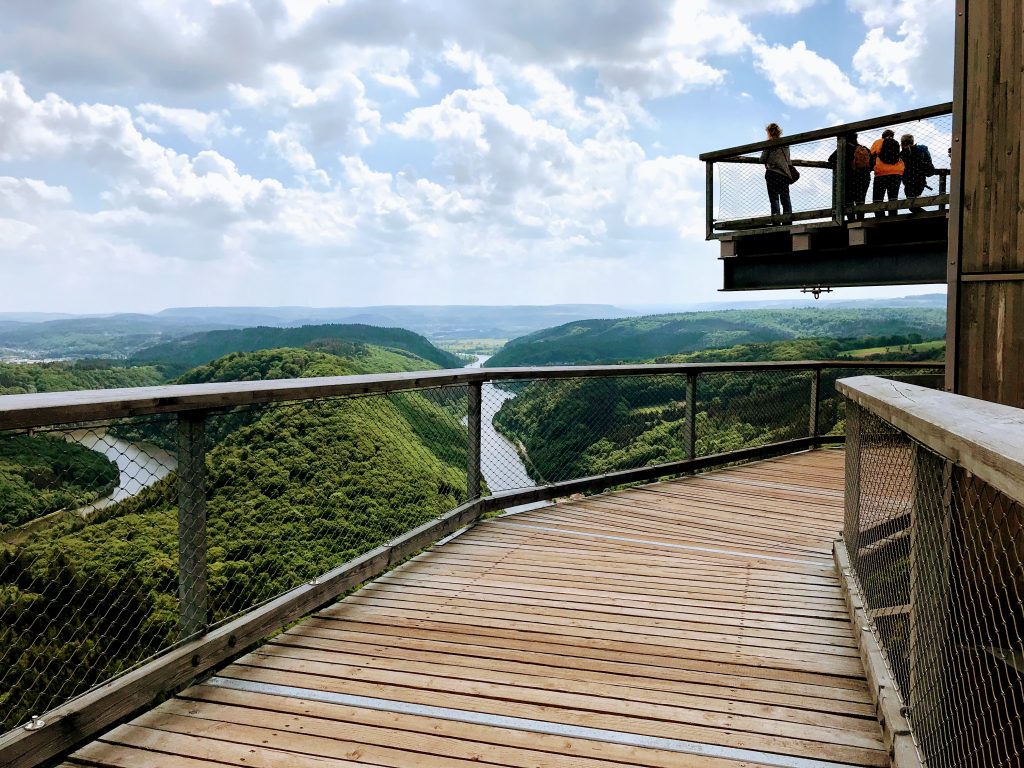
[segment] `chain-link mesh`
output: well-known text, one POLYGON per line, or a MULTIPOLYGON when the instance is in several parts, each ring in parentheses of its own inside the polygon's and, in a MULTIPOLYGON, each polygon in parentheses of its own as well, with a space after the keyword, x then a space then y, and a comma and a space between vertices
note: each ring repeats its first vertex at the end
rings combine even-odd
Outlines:
POLYGON ((144 434, 160 435, 173 425, 173 417, 109 424, 79 425, 0 433, 0 708, 0 729, 6 730, 108 679, 177 639, 175 513, 163 500, 172 497, 177 457, 173 446, 146 441, 144 434))
MULTIPOLYGON (((728 223, 770 217, 771 211, 765 177, 766 171, 758 153, 715 162, 716 188, 714 214, 716 225, 721 224, 720 229, 730 229, 728 223)), ((832 155, 837 149, 836 137, 790 145, 791 159, 801 175, 796 182, 788 186, 793 212, 797 214, 818 212, 816 216, 802 217, 801 221, 825 220, 831 218, 834 205, 832 155)), ((948 193, 949 150, 952 136, 952 115, 947 114, 919 120, 889 125, 898 141, 902 135, 908 133, 914 136, 915 143, 928 147, 934 165, 941 173, 924 179, 927 186, 921 194, 928 196, 948 193)), ((861 132, 857 143, 868 148, 881 137, 883 128, 861 132)), ((873 201, 873 189, 863 183, 867 204, 873 201)), ((907 199, 906 186, 900 186, 900 198, 907 199)), ((848 198, 852 198, 855 185, 851 177, 848 198)), ((854 204, 854 199, 847 199, 848 204, 854 204)), ((863 181, 873 182, 862 176, 863 181)))
POLYGON ((808 371, 773 371, 732 373, 704 373, 699 377, 697 392, 697 457, 809 436, 813 373, 808 371))
POLYGON ((83 427, 0 433, 0 708, 0 731, 14 727, 200 632, 295 587, 458 506, 467 496, 466 387, 445 388, 242 408, 216 414, 132 420, 83 427))
POLYGON ((920 444, 865 409, 851 403, 847 405, 847 514, 844 537, 877 639, 900 690, 922 759, 929 768, 996 768, 1022 765, 1024 750, 1024 507, 946 458, 920 444))

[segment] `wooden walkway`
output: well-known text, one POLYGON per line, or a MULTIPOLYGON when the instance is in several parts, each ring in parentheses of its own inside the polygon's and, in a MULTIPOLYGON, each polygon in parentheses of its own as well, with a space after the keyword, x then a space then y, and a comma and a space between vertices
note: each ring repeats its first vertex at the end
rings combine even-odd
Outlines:
POLYGON ((421 555, 297 626, 210 678, 77 752, 65 765, 195 768, 226 765, 271 768, 314 766, 542 766, 548 768, 614 766, 704 767, 779 766, 794 768, 889 765, 829 551, 842 519, 842 451, 819 450, 674 481, 658 483, 491 520, 421 555))

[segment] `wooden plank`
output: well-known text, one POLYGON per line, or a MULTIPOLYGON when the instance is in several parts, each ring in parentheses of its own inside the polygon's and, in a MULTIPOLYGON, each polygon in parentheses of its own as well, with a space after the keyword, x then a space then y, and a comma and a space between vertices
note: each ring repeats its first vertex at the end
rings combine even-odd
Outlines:
POLYGON ((211 685, 197 686, 86 748, 115 764, 163 765, 168 753, 204 765, 255 765, 318 765, 337 760, 384 766, 485 764, 555 768, 598 768, 605 765, 751 767, 759 762, 568 736, 494 724, 510 717, 560 728, 592 728, 708 749, 749 750, 753 753, 876 767, 889 765, 834 569, 818 564, 842 520, 842 504, 828 491, 842 483, 842 452, 771 460, 760 467, 721 470, 712 481, 696 476, 489 520, 447 544, 425 551, 343 601, 325 609, 224 669, 211 685), (809 563, 772 559, 763 553, 793 552, 812 558, 809 563), (262 691, 225 688, 231 680, 272 686, 262 691), (740 552, 744 521, 753 552, 740 552), (478 713, 484 721, 459 720, 457 712, 478 713), (301 697, 306 691, 323 692, 319 699, 301 697), (669 543, 698 548, 665 549, 669 543), (384 704, 364 705, 366 696, 384 704))
POLYGON ((310 716, 326 721, 333 728, 345 728, 355 723, 382 727, 394 738, 394 730, 398 729, 403 735, 420 733, 511 748, 501 755, 505 765, 547 765, 586 768, 591 765, 621 764, 665 768, 746 768, 749 764, 715 758, 598 742, 590 740, 519 731, 398 713, 383 713, 373 710, 328 703, 301 701, 287 697, 238 691, 210 686, 197 686, 183 692, 182 697, 192 701, 227 703, 251 713, 254 719, 262 718, 264 712, 310 716))

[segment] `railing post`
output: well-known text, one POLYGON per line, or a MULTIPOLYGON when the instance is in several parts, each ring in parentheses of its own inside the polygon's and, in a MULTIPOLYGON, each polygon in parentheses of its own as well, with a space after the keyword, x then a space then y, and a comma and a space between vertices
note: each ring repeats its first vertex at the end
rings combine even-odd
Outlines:
POLYGON ((940 757, 935 751, 948 749, 948 719, 950 649, 951 593, 952 485, 952 463, 917 443, 912 443, 913 487, 910 532, 909 688, 907 694, 911 723, 923 749, 934 758, 940 757))
POLYGON ((852 400, 847 399, 845 405, 845 481, 843 538, 850 558, 851 566, 856 570, 858 563, 858 557, 860 526, 860 491, 861 463, 860 458, 863 436, 861 425, 861 408, 852 400))
POLYGON ((179 561, 179 626, 181 638, 185 638, 202 632, 208 626, 208 599, 206 554, 207 546, 206 503, 205 430, 206 412, 190 412, 178 414, 178 539, 179 561))
POLYGON ((833 219, 836 224, 843 224, 845 220, 846 194, 846 138, 843 134, 837 137, 836 161, 834 168, 834 187, 833 194, 834 206, 833 219))
MULTIPOLYGON (((948 175, 945 173, 939 173, 938 190, 938 194, 942 195, 946 194, 948 190, 947 185, 947 181, 948 175)), ((938 209, 943 212, 948 207, 944 204, 940 204, 938 209)))
POLYGON ((813 369, 813 374, 811 382, 809 420, 809 437, 814 438, 818 437, 820 405, 820 386, 822 369, 819 365, 813 369))
POLYGON ((468 416, 467 420, 468 440, 467 463, 467 500, 472 500, 480 497, 481 489, 481 432, 482 410, 482 382, 470 382, 468 386, 468 416))
POLYGON ((691 459, 696 458, 696 418, 697 384, 698 372, 687 373, 687 380, 685 410, 685 424, 686 458, 691 459))
POLYGON ((710 240, 714 233, 714 166, 713 161, 706 161, 706 239, 710 240))

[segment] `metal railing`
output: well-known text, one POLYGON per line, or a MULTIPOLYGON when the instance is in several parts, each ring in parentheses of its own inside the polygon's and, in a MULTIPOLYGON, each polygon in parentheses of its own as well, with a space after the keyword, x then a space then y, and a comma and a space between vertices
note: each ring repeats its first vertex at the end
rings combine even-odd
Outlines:
POLYGON ((706 163, 706 237, 713 240, 716 234, 769 227, 773 225, 830 222, 837 224, 867 215, 895 215, 904 210, 934 206, 934 210, 944 210, 949 202, 949 149, 952 145, 952 104, 946 103, 928 107, 702 154, 699 158, 706 163), (834 162, 833 158, 849 157, 848 137, 858 133, 858 143, 869 149, 886 128, 893 129, 897 143, 903 133, 913 134, 916 144, 929 147, 936 174, 922 181, 927 185, 916 197, 908 197, 906 184, 901 185, 899 200, 875 202, 873 174, 853 171, 849 162, 834 162), (792 215, 772 218, 761 153, 777 147, 790 147, 792 165, 799 170, 800 178, 788 187, 792 203, 792 215))
POLYGON ((1024 760, 1024 450, 1024 410, 870 377, 841 380, 839 389, 847 398, 845 557, 867 627, 885 662, 885 673, 900 698, 892 710, 892 720, 906 719, 917 753, 897 764, 948 768, 1020 766, 1024 760))
POLYGON ((0 764, 36 765, 239 653, 247 647, 490 511, 842 441, 843 407, 835 390, 835 379, 853 372, 909 373, 942 369, 934 365, 847 361, 479 369, 9 396, 0 398, 0 709, 7 735, 0 737, 0 764))

